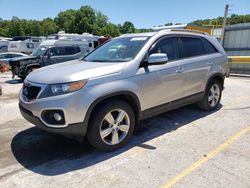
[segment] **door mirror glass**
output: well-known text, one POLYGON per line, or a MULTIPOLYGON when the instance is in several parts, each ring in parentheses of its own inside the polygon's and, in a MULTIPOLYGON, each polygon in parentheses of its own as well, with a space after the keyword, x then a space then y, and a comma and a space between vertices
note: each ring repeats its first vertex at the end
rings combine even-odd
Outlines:
POLYGON ((155 54, 151 54, 148 59, 148 64, 151 65, 157 65, 164 64, 168 62, 168 58, 167 54, 163 53, 153 53, 155 54))

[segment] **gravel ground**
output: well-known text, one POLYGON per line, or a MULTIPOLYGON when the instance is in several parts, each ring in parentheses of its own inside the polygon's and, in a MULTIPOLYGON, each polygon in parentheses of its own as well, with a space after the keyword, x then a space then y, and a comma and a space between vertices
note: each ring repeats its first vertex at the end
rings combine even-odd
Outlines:
POLYGON ((183 175, 182 171, 194 164, 219 146, 232 136, 250 125, 250 79, 231 77, 226 80, 220 109, 213 112, 205 112, 198 109, 193 105, 169 112, 147 120, 135 131, 132 141, 125 147, 115 152, 105 153, 97 151, 86 143, 82 144, 62 136, 47 133, 37 129, 31 124, 23 119, 19 113, 17 96, 22 84, 20 80, 12 81, 10 73, 2 73, 0 77, 0 84, 3 88, 3 94, 0 98, 0 187, 12 187, 99 187, 106 188, 113 187, 161 187, 174 178, 181 176, 172 186, 177 187, 250 187, 250 130, 240 136, 226 148, 218 152, 214 156, 191 171, 183 175))

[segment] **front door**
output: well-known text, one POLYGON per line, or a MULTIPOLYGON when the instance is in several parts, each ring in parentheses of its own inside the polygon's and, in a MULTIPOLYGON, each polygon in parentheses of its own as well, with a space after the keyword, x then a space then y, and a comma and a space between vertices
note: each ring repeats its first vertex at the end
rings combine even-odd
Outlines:
POLYGON ((149 51, 149 55, 155 53, 167 53, 169 61, 162 65, 150 65, 145 67, 140 68, 139 72, 143 74, 142 95, 143 100, 142 105, 142 110, 150 109, 150 108, 159 106, 160 105, 165 104, 169 102, 177 100, 183 97, 183 78, 181 72, 179 71, 180 67, 180 63, 179 56, 180 58, 178 37, 169 37, 158 40, 152 47, 149 51))

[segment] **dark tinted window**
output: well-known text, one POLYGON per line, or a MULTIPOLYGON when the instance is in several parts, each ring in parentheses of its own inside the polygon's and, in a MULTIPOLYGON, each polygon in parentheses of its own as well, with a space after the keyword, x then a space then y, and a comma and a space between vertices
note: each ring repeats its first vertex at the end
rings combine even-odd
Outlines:
POLYGON ((165 38, 167 39, 163 39, 160 41, 150 50, 149 55, 156 53, 164 53, 168 55, 168 59, 171 60, 179 59, 178 58, 178 39, 176 38, 165 38))
POLYGON ((40 42, 40 40, 38 39, 32 39, 32 42, 40 42))
POLYGON ((98 47, 98 41, 94 41, 94 48, 98 47))
POLYGON ((76 48, 74 47, 66 47, 64 48, 65 50, 64 55, 72 55, 76 53, 76 48))
POLYGON ((181 37, 184 53, 184 57, 190 57, 197 56, 205 54, 205 50, 202 42, 200 38, 183 37, 181 37))
POLYGON ((206 53, 207 54, 217 53, 218 51, 208 40, 204 39, 202 39, 203 42, 205 47, 206 53))
POLYGON ((8 58, 12 58, 13 57, 12 54, 6 54, 5 57, 8 58))
POLYGON ((2 59, 6 58, 6 55, 5 54, 1 54, 0 57, 0 59, 2 59))
POLYGON ((55 48, 51 48, 50 51, 51 56, 59 56, 63 55, 62 52, 62 48, 60 47, 53 47, 55 48))
POLYGON ((19 57, 23 56, 19 54, 9 54, 12 56, 9 58, 19 57))
POLYGON ((18 54, 13 54, 13 57, 22 57, 22 55, 18 54))

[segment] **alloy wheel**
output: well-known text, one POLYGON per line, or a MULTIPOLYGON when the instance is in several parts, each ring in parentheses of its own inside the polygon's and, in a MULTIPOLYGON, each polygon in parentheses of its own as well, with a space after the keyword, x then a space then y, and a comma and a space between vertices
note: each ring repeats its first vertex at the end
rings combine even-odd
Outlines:
POLYGON ((212 85, 209 92, 208 97, 208 102, 211 107, 215 107, 218 103, 220 98, 220 89, 219 87, 216 83, 212 85))
POLYGON ((128 133, 130 128, 130 120, 128 114, 123 110, 119 109, 115 109, 107 113, 104 117, 101 123, 100 130, 100 134, 101 138, 106 144, 110 145, 114 145, 118 144, 124 140, 128 133))

